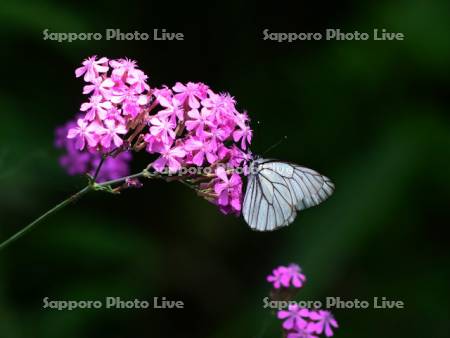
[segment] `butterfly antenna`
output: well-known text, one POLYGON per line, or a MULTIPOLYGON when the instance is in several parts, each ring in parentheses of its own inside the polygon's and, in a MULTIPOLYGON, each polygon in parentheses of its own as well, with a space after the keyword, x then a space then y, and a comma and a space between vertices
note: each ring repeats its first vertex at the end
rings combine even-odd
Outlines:
POLYGON ((263 155, 264 155, 279 145, 285 140, 287 139, 287 135, 284 136, 274 144, 269 147, 266 151, 264 151, 263 155))

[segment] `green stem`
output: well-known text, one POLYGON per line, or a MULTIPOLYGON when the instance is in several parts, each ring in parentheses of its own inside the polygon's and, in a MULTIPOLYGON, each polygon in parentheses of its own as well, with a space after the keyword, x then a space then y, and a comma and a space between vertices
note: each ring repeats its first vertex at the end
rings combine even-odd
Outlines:
POLYGON ((0 250, 4 249, 8 245, 20 238, 33 229, 35 225, 39 223, 47 217, 59 210, 63 208, 67 205, 75 201, 81 197, 93 188, 89 185, 84 188, 78 192, 68 198, 57 205, 43 214, 25 227, 6 240, 0 244, 0 250))
POLYGON ((0 244, 0 251, 15 241, 23 236, 34 228, 38 224, 43 220, 59 210, 70 204, 74 202, 83 196, 90 191, 103 190, 103 188, 108 187, 112 185, 124 182, 128 179, 133 178, 144 177, 151 178, 155 178, 162 177, 158 174, 152 174, 145 170, 142 172, 106 182, 100 183, 92 183, 88 185, 81 190, 55 206, 40 216, 32 222, 9 238, 0 244))

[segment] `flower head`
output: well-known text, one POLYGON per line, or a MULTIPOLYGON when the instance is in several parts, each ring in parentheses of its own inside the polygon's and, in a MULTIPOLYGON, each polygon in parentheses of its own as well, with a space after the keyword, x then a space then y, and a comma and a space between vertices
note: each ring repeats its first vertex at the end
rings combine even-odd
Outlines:
POLYGON ((314 332, 321 335, 323 331, 327 337, 331 337, 334 333, 333 334, 332 328, 338 328, 338 324, 331 313, 331 312, 323 310, 313 311, 310 313, 310 317, 313 321, 308 325, 308 329, 310 332, 314 332))
POLYGON ((108 69, 108 64, 107 66, 108 59, 104 57, 96 61, 97 56, 88 57, 88 58, 83 61, 82 66, 75 70, 76 77, 81 77, 84 73, 84 81, 88 82, 92 81, 99 76, 100 73, 105 73, 108 69))
POLYGON ((205 99, 208 87, 201 83, 195 83, 189 82, 185 85, 179 82, 172 88, 177 94, 175 96, 176 99, 183 104, 186 103, 191 108, 196 109, 200 107, 199 100, 205 99))
POLYGON ((229 206, 236 211, 240 211, 241 207, 241 201, 242 181, 239 175, 234 173, 229 176, 223 167, 218 167, 216 170, 217 180, 214 186, 214 191, 217 193, 218 197, 217 201, 220 206, 225 207, 229 206))
POLYGON ((308 319, 310 311, 304 308, 300 308, 297 304, 290 304, 288 310, 279 310, 277 314, 277 318, 284 320, 282 325, 284 329, 288 330, 295 329, 304 329, 307 327, 308 323, 306 319, 308 319))
POLYGON ((89 124, 81 118, 77 120, 77 126, 69 129, 67 133, 67 139, 76 139, 75 145, 76 149, 81 150, 85 148, 86 142, 90 147, 95 147, 98 141, 95 136, 94 133, 98 126, 95 122, 89 124))
MULTIPOLYGON (((87 95, 87 101, 81 104, 79 119, 66 130, 67 139, 63 142, 59 137, 56 145, 66 147, 67 153, 63 162, 67 168, 70 162, 68 156, 79 158, 83 154, 86 161, 70 164, 71 172, 91 171, 92 163, 113 153, 115 158, 128 150, 139 151, 144 149, 157 158, 148 167, 166 175, 166 169, 171 176, 182 168, 189 169, 189 174, 175 178, 184 181, 200 195, 217 206, 224 213, 240 214, 243 197, 242 180, 247 171, 241 172, 237 170, 241 166, 245 168, 252 155, 248 148, 251 141, 252 133, 247 114, 238 112, 234 97, 224 93, 217 94, 205 84, 200 82, 175 83, 173 87, 151 88, 148 82, 148 75, 139 68, 136 61, 124 58, 110 60, 104 57, 93 56, 84 60, 81 67, 76 69, 75 75, 84 79, 83 94, 87 95), (199 170, 209 167, 209 172, 199 170)), ((103 164, 106 173, 124 171, 116 169, 114 162, 105 160, 103 164)))
POLYGON ((181 167, 181 162, 180 164, 181 159, 185 157, 186 153, 181 147, 172 147, 167 144, 162 144, 157 147, 157 151, 161 154, 160 158, 156 160, 153 164, 153 166, 157 171, 162 172, 167 165, 169 172, 173 173, 178 171, 181 167))
POLYGON ((297 264, 292 263, 288 266, 280 266, 273 270, 272 275, 267 276, 267 281, 273 284, 274 288, 286 287, 286 288, 291 286, 295 288, 301 288, 306 280, 305 274, 302 274, 301 269, 297 264))

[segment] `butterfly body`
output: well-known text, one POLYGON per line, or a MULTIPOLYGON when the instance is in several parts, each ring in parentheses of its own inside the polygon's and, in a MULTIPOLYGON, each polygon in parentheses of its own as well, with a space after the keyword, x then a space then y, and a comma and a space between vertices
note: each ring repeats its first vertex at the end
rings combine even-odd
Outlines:
POLYGON ((249 172, 242 212, 245 220, 252 229, 259 231, 271 231, 290 224, 294 221, 297 211, 305 209, 319 204, 329 197, 334 192, 334 184, 326 177, 309 168, 303 167, 296 164, 269 159, 257 158, 249 164, 249 172))

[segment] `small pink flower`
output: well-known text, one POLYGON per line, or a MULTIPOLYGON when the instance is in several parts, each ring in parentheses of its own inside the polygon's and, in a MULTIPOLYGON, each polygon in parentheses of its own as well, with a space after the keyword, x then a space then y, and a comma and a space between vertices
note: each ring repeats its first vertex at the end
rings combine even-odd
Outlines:
POLYGON ((204 84, 200 83, 195 83, 189 82, 185 85, 179 82, 171 88, 176 92, 175 98, 180 102, 184 104, 186 101, 190 108, 198 109, 200 106, 199 100, 206 98, 206 92, 207 88, 204 84))
POLYGON ((119 134, 126 134, 127 130, 124 125, 120 123, 116 125, 116 121, 107 119, 109 120, 104 120, 105 127, 100 127, 99 134, 102 135, 101 140, 101 145, 107 149, 111 146, 112 141, 116 147, 122 146, 123 141, 119 134))
POLYGON ((139 94, 145 91, 148 91, 150 88, 146 81, 147 81, 148 77, 143 71, 136 69, 129 75, 127 79, 127 83, 133 86, 134 90, 139 94))
POLYGON ((70 139, 76 138, 75 148, 79 150, 84 150, 86 141, 90 147, 95 147, 98 141, 93 133, 97 130, 98 126, 95 122, 88 125, 88 122, 80 118, 77 122, 78 127, 76 127, 69 129, 67 134, 67 138, 70 139))
POLYGON ((288 274, 290 278, 290 281, 295 288, 301 288, 306 280, 306 278, 304 274, 302 274, 300 266, 296 264, 293 263, 288 266, 288 274))
POLYGON ((112 59, 109 63, 112 68, 113 68, 112 75, 114 79, 121 80, 124 75, 128 75, 134 71, 137 64, 136 61, 126 58, 125 59, 113 60, 112 59))
POLYGON ((328 338, 334 335, 331 327, 338 328, 338 324, 332 315, 330 311, 320 310, 318 311, 311 311, 309 316, 311 320, 316 321, 308 324, 308 331, 317 333, 318 334, 322 334, 323 331, 328 338))
POLYGON ((314 335, 306 329, 298 329, 293 332, 288 333, 287 338, 317 338, 319 337, 314 335))
POLYGON ((208 162, 211 164, 217 160, 217 156, 209 144, 199 139, 193 138, 189 138, 185 143, 185 149, 192 154, 192 158, 191 162, 196 165, 199 166, 203 165, 204 159, 206 157, 208 162))
POLYGON ((239 130, 234 131, 233 136, 234 141, 237 142, 241 139, 241 148, 246 151, 247 145, 246 143, 250 144, 251 142, 252 136, 252 132, 251 128, 247 125, 246 125, 245 121, 238 121, 239 130))
POLYGON ((169 167, 169 172, 173 173, 178 171, 181 167, 180 160, 185 157, 186 153, 181 147, 177 147, 171 148, 171 146, 167 144, 163 144, 156 147, 156 151, 160 153, 161 157, 154 162, 152 166, 159 172, 163 172, 166 165, 169 167))
POLYGON ((298 329, 305 329, 308 323, 304 318, 308 319, 310 311, 304 308, 300 308, 297 304, 292 304, 288 306, 288 310, 279 310, 277 314, 277 318, 284 320, 282 327, 287 330, 298 329))
POLYGON ((294 264, 290 264, 288 267, 284 266, 280 266, 273 270, 273 274, 268 276, 267 279, 268 282, 273 283, 274 288, 277 289, 281 287, 288 287, 292 286, 296 288, 301 288, 306 280, 306 276, 301 273, 301 269, 298 265, 294 264))
POLYGON ((88 58, 84 60, 82 64, 83 66, 76 69, 75 72, 77 78, 84 74, 84 81, 89 82, 94 81, 98 77, 99 73, 104 73, 108 71, 108 66, 107 64, 108 60, 105 56, 99 60, 96 60, 97 56, 88 57, 88 58))
POLYGON ((235 107, 235 102, 234 98, 227 94, 217 94, 209 90, 208 93, 208 97, 201 101, 202 105, 210 111, 215 117, 219 121, 225 122, 221 124, 232 123, 234 126, 237 122, 236 119, 237 119, 236 115, 237 111, 235 107))
POLYGON ((147 99, 145 95, 139 95, 134 88, 125 85, 113 89, 111 98, 110 99, 112 103, 117 104, 122 104, 123 111, 125 115, 129 115, 133 118, 137 116, 140 110, 139 106, 147 103, 147 99))
POLYGON ((239 210, 241 209, 241 205, 240 196, 239 192, 241 191, 242 183, 240 176, 234 173, 231 176, 231 178, 229 178, 224 168, 219 166, 216 170, 216 174, 219 180, 214 186, 214 190, 218 196, 218 205, 224 206, 231 205, 234 209, 239 210))
POLYGON ((180 108, 180 103, 177 99, 173 98, 167 98, 164 96, 158 96, 157 98, 160 105, 166 109, 164 109, 159 111, 158 114, 160 115, 164 115, 171 119, 171 120, 175 121, 175 117, 177 117, 180 121, 184 120, 184 111, 180 108))
POLYGON ((98 77, 91 81, 92 84, 91 84, 84 86, 83 90, 83 94, 88 94, 92 92, 93 92, 93 95, 100 95, 107 99, 109 98, 111 89, 115 84, 110 78, 105 79, 104 81, 102 77, 98 77))
POLYGON ((103 97, 100 95, 92 95, 89 102, 87 103, 83 103, 81 106, 80 110, 83 111, 87 111, 86 115, 86 119, 90 121, 94 120, 96 116, 101 120, 105 119, 107 114, 107 110, 112 108, 112 106, 111 102, 107 101, 103 101, 103 97))
POLYGON ((159 102, 159 97, 163 97, 167 99, 167 100, 171 100, 173 94, 171 89, 166 86, 162 86, 164 87, 157 89, 159 88, 153 89, 152 93, 156 98, 159 102))
POLYGON ((173 121, 169 120, 167 117, 163 117, 157 116, 159 117, 153 117, 149 122, 154 126, 150 127, 150 132, 152 136, 159 137, 165 144, 171 144, 176 137, 174 129, 175 129, 176 125, 173 121))
POLYGON ((186 121, 186 129, 189 131, 195 130, 197 136, 203 136, 205 132, 205 127, 212 128, 214 123, 211 120, 211 113, 207 110, 203 108, 200 113, 197 109, 193 109, 188 112, 188 117, 191 119, 186 121))

